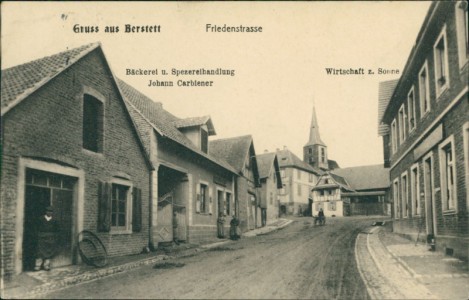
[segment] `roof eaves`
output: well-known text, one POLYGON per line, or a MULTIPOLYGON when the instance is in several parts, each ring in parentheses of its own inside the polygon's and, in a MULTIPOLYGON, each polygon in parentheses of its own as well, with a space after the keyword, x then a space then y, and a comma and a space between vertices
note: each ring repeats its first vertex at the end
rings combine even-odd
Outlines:
POLYGON ((2 107, 1 116, 3 116, 23 100, 32 94, 36 91, 41 87, 56 77, 64 71, 73 65, 82 58, 96 49, 101 46, 101 42, 96 42, 91 46, 69 61, 66 66, 60 69, 54 74, 51 76, 46 77, 35 84, 35 85, 28 89, 24 90, 21 94, 16 97, 16 99, 10 102, 4 107, 2 107))

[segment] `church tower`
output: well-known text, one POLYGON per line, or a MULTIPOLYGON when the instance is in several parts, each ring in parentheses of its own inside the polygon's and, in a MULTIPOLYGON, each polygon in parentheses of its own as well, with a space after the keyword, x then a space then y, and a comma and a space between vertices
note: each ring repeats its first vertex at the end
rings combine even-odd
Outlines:
POLYGON ((328 170, 329 168, 328 164, 327 147, 320 137, 318 123, 315 108, 313 104, 313 110, 310 131, 309 140, 307 144, 303 148, 304 155, 303 156, 303 160, 307 163, 314 167, 319 168, 323 170, 328 170))

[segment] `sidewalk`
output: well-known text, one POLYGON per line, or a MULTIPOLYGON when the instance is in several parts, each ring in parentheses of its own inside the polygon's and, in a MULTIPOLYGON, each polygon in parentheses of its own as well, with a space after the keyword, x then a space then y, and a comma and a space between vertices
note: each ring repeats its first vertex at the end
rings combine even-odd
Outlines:
MULTIPOLYGON (((36 298, 47 293, 83 283, 88 282, 126 271, 138 268, 142 266, 153 264, 159 261, 192 255, 225 244, 234 242, 228 239, 221 239, 214 238, 213 240, 204 244, 188 244, 182 243, 178 246, 166 247, 153 252, 142 254, 117 257, 109 257, 107 266, 103 268, 97 268, 83 264, 57 268, 53 268, 51 271, 25 272, 17 276, 12 280, 5 283, 2 289, 0 299, 15 299, 36 298)), ((267 233, 289 225, 293 221, 284 219, 279 219, 278 221, 265 227, 256 229, 243 234, 243 237, 249 237, 267 233)))
POLYGON ((467 263, 455 258, 446 256, 442 253, 429 251, 426 245, 409 240, 391 232, 390 227, 374 227, 358 235, 356 245, 358 266, 371 297, 377 299, 385 298, 390 299, 468 299, 469 293, 469 273, 467 263), (372 260, 368 259, 364 251, 365 247, 372 260))

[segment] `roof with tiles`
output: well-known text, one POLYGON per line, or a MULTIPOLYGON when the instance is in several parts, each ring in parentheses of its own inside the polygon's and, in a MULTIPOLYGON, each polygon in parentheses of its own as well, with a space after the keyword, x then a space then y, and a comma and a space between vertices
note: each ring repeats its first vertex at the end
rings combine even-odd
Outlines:
POLYGON ((130 112, 135 119, 144 119, 152 125, 154 129, 162 135, 184 146, 199 155, 200 155, 235 174, 237 172, 224 160, 207 154, 197 148, 183 133, 178 130, 174 124, 180 119, 163 109, 161 103, 155 102, 125 82, 120 79, 117 79, 122 93, 125 99, 131 107, 130 112))
POLYGON ((92 43, 70 50, 59 53, 16 66, 2 70, 1 77, 1 106, 2 116, 17 104, 53 78, 72 65, 77 61, 101 45, 98 43, 92 43))
POLYGON ((354 190, 347 181, 346 179, 336 174, 330 172, 326 172, 328 173, 323 174, 319 179, 313 190, 317 190, 330 188, 339 187, 344 189, 348 191, 354 192, 354 190), (322 179, 327 177, 328 176, 334 181, 326 183, 326 181, 322 179))
POLYGON ((205 116, 201 117, 194 117, 176 120, 174 123, 174 126, 179 129, 184 128, 198 126, 207 125, 209 135, 216 135, 216 133, 212 122, 210 116, 205 116))
POLYGON ((260 179, 269 177, 272 168, 274 164, 274 162, 276 155, 275 153, 265 153, 256 156, 259 171, 259 175, 260 179))
POLYGON ((249 155, 249 149, 253 141, 252 135, 246 135, 244 136, 230 138, 214 140, 209 142, 209 154, 221 160, 225 161, 233 167, 237 172, 241 172, 244 166, 247 155, 249 155))
POLYGON ((352 187, 356 190, 386 189, 390 186, 389 173, 389 169, 380 164, 381 165, 376 165, 362 166, 339 169, 334 170, 333 172, 338 175, 344 177, 350 185, 352 187))
POLYGON ((293 153, 289 150, 288 149, 284 149, 282 150, 277 150, 276 155, 277 153, 280 168, 290 167, 294 167, 309 172, 319 175, 323 174, 324 172, 318 169, 311 166, 300 159, 293 153))
POLYGON ((398 78, 393 80, 385 81, 379 83, 378 109, 378 132, 379 136, 387 135, 389 128, 386 124, 382 124, 382 119, 385 111, 387 107, 399 80, 398 78))

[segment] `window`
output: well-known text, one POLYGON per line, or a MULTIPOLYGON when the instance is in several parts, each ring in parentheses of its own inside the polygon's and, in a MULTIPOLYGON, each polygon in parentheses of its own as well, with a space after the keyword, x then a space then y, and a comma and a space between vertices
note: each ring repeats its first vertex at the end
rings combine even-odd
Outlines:
POLYGON ((449 86, 449 82, 447 56, 446 28, 445 26, 443 30, 434 46, 435 75, 436 88, 437 96, 438 96, 449 86))
POLYGON ((325 194, 324 190, 320 190, 320 195, 322 196, 326 195, 325 194))
POLYGON ((308 151, 309 154, 312 154, 312 148, 309 148, 308 151))
POLYGON ((456 10, 455 14, 456 14, 457 39, 458 43, 458 50, 459 64, 461 69, 467 62, 468 60, 468 53, 469 49, 468 44, 469 44, 468 31, 468 3, 465 1, 458 1, 455 6, 456 10))
POLYGON ((326 160, 325 148, 321 148, 321 160, 323 164, 324 162, 325 164, 326 160))
POLYGON ((83 101, 83 148, 95 152, 103 153, 103 103, 97 99, 89 95, 85 94, 83 101))
POLYGON ((309 182, 314 182, 314 175, 310 173, 309 176, 309 182))
POLYGON ((206 184, 201 183, 199 186, 199 190, 197 196, 197 202, 196 206, 197 210, 196 211, 200 213, 211 213, 211 201, 209 193, 210 193, 208 185, 206 184))
POLYGON ((399 219, 400 215, 400 210, 399 191, 399 182, 397 178, 394 180, 393 187, 393 193, 394 211, 394 215, 395 219, 399 219))
POLYGON ((440 158, 440 170, 441 190, 441 194, 443 209, 443 211, 456 210, 456 174, 454 158, 454 137, 452 136, 446 140, 439 146, 440 158))
POLYGON ((395 154, 393 153, 397 152, 398 139, 397 132, 397 124, 395 119, 394 119, 391 125, 391 135, 392 153, 395 154))
POLYGON ((112 184, 111 210, 111 226, 116 229, 127 230, 129 224, 128 217, 129 215, 128 210, 130 206, 129 199, 130 201, 129 192, 129 186, 118 184, 112 184))
POLYGON ((301 179, 301 170, 298 170, 297 168, 297 179, 301 179))
POLYGON ((297 190, 298 196, 301 196, 302 192, 302 189, 301 184, 298 184, 297 186, 297 190))
POLYGON ((330 201, 329 204, 329 210, 332 211, 336 211, 336 201, 330 201))
POLYGON ((203 153, 208 153, 208 134, 206 130, 201 129, 201 151, 205 152, 203 153))
POLYGON ((408 116, 408 124, 409 132, 415 129, 416 125, 416 121, 415 104, 415 100, 414 89, 413 86, 409 93, 407 98, 408 116))
POLYGON ((411 169, 411 179, 410 177, 411 183, 411 193, 412 213, 414 215, 420 215, 420 199, 419 178, 419 171, 418 164, 415 164, 411 169))
POLYGON ((281 170, 280 173, 281 171, 281 177, 283 178, 287 177, 286 176, 285 170, 281 170))
POLYGON ((401 177, 401 197, 402 205, 401 203, 402 216, 403 218, 407 218, 408 216, 409 207, 408 202, 408 181, 407 172, 405 172, 401 177))
POLYGON ((406 137, 406 119, 407 117, 405 112, 405 108, 404 103, 399 110, 398 117, 398 121, 399 137, 399 141, 401 145, 404 141, 406 137))
POLYGON ((419 87, 420 109, 420 116, 423 117, 426 113, 430 111, 430 100, 429 87, 428 66, 426 61, 425 63, 421 70, 419 74, 419 87))

